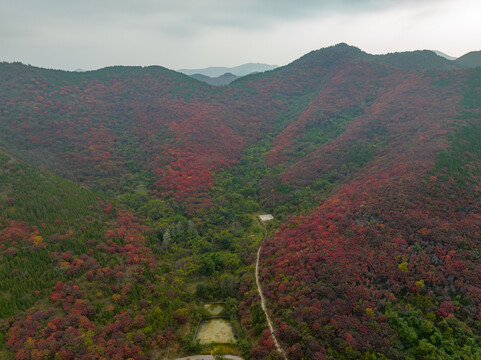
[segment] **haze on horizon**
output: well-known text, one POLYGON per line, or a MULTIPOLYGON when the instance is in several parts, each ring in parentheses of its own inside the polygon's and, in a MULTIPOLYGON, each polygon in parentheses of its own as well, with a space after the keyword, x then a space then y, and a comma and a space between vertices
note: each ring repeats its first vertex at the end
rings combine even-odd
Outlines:
POLYGON ((480 50, 479 39, 481 24, 477 18, 481 10, 481 3, 474 0, 302 0, 295 2, 288 0, 136 0, 109 0, 68 2, 64 0, 0 0, 0 61, 17 61, 42 67, 72 70, 79 68, 90 70, 112 65, 160 65, 173 69, 215 66, 234 66, 249 62, 284 65, 310 51, 343 42, 374 54, 422 49, 439 50, 449 55, 457 57, 474 50, 480 50))

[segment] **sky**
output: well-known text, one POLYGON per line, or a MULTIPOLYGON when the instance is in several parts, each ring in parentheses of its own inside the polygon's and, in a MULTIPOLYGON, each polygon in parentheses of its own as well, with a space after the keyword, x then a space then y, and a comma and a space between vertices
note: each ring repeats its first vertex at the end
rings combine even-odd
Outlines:
POLYGON ((455 57, 474 50, 481 50, 481 20, 481 1, 477 0, 0 0, 0 61, 18 61, 40 67, 70 70, 80 69, 91 70, 114 65, 160 65, 173 69, 215 66, 234 66, 249 62, 284 65, 311 51, 344 42, 373 54, 422 49, 438 50, 455 57))

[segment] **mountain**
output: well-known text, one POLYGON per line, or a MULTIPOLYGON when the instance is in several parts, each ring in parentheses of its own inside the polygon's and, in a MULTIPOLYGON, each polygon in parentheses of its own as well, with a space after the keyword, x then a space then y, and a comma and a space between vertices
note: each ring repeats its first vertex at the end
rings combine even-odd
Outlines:
POLYGON ((450 70, 459 68, 457 63, 440 56, 433 51, 427 50, 423 50, 421 51, 417 51, 387 54, 378 56, 379 61, 385 64, 407 69, 420 70, 437 69, 450 70))
POLYGON ((267 71, 272 70, 278 67, 278 65, 271 65, 259 63, 249 63, 241 65, 234 67, 211 67, 200 69, 182 69, 178 70, 178 71, 187 75, 192 75, 199 74, 214 78, 219 77, 227 73, 230 73, 236 76, 240 77, 248 75, 252 73, 264 72, 267 71))
POLYGON ((221 349, 251 359, 279 358, 268 327, 256 285, 254 267, 259 249, 259 280, 277 341, 290 359, 460 359, 481 358, 481 265, 481 203, 481 69, 469 69, 427 50, 374 56, 344 43, 311 52, 285 66, 240 78, 226 86, 215 87, 163 67, 112 67, 83 73, 41 69, 16 63, 0 63, 0 276, 0 358, 166 358, 220 350, 220 346, 195 342, 196 328, 210 316, 203 306, 223 300, 222 318, 229 320, 238 342, 221 349), (271 214, 274 219, 266 224, 257 220, 259 214, 271 214))
POLYGON ((453 57, 444 53, 440 51, 435 50, 431 50, 439 56, 443 57, 449 60, 456 60, 456 57, 453 57))
POLYGON ((211 77, 200 74, 197 74, 189 75, 193 78, 211 85, 216 86, 222 86, 227 85, 239 78, 239 77, 234 75, 230 73, 226 73, 218 77, 211 77))
POLYGON ((456 58, 456 63, 464 67, 472 68, 481 66, 481 51, 474 51, 466 54, 457 59, 456 58))

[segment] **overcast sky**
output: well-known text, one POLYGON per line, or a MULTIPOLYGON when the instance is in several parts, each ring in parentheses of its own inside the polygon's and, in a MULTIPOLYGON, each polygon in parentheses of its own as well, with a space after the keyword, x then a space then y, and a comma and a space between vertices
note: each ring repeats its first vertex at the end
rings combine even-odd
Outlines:
POLYGON ((249 62, 261 62, 271 64, 284 65, 310 51, 343 42, 356 46, 369 53, 382 53, 420 49, 436 49, 453 56, 460 56, 472 50, 481 50, 481 1, 477 0, 0 0, 0 61, 17 61, 43 67, 72 70, 78 68, 95 69, 111 65, 161 65, 172 69, 214 66, 234 66, 249 62))

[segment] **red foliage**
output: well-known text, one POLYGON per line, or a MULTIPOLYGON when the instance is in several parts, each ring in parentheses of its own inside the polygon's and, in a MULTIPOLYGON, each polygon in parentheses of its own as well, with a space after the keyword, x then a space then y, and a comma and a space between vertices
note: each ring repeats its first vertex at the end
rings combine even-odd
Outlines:
POLYGON ((443 317, 447 317, 452 314, 453 314, 455 309, 454 305, 452 301, 443 301, 440 305, 437 311, 437 315, 443 317))

